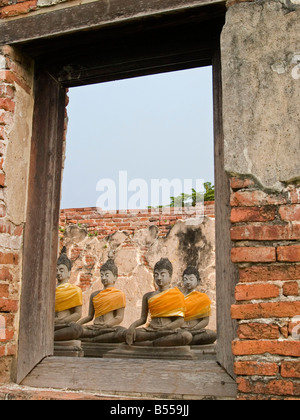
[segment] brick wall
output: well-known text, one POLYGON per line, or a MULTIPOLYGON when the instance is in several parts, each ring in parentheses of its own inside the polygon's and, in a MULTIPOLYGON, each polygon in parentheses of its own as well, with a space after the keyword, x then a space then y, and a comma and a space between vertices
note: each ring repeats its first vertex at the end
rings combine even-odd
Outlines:
MULTIPOLYGON (((60 230, 62 231, 68 226, 73 225, 77 225, 85 227, 91 236, 96 235, 101 239, 118 231, 124 231, 125 233, 132 234, 138 230, 146 228, 152 225, 158 226, 159 232, 159 236, 165 236, 177 221, 195 217, 196 213, 194 209, 183 211, 177 208, 168 208, 160 210, 147 209, 143 210, 119 210, 112 212, 104 212, 99 213, 95 207, 90 207, 86 208, 79 208, 65 209, 61 210, 60 219, 60 230)), ((214 208, 214 202, 209 201, 204 203, 204 215, 210 217, 214 217, 215 213, 214 208)))
POLYGON ((296 336, 298 323, 300 332, 300 191, 300 186, 288 185, 282 193, 272 194, 262 191, 253 180, 232 178, 231 183, 232 192, 231 197, 231 237, 234 244, 231 253, 232 261, 238 265, 240 276, 235 292, 236 303, 231 308, 232 318, 238 320, 237 338, 233 342, 233 352, 236 358, 235 367, 240 399, 291 398, 300 398, 300 336, 296 336))

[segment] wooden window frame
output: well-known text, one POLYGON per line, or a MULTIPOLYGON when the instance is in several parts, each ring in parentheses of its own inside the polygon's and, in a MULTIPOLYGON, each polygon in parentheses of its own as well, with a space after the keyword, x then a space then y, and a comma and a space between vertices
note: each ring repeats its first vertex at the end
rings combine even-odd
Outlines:
POLYGON ((35 72, 34 91, 35 99, 29 181, 27 215, 24 237, 23 271, 20 310, 19 342, 15 381, 20 384, 27 374, 46 357, 53 354, 53 330, 54 318, 55 274, 58 242, 57 238, 60 202, 62 155, 65 103, 65 89, 70 87, 209 65, 213 67, 216 215, 216 252, 217 328, 218 332, 217 359, 230 375, 234 376, 231 343, 235 335, 235 325, 230 316, 230 307, 234 298, 234 288, 237 277, 236 269, 230 259, 231 242, 230 237, 230 192, 229 179, 224 170, 224 146, 222 116, 222 90, 220 44, 220 34, 224 23, 226 7, 223 1, 187 0, 149 0, 142 2, 135 0, 112 0, 109 12, 102 10, 104 2, 94 2, 46 13, 36 14, 2 23, 0 27, 0 38, 3 44, 10 44, 35 60, 35 72))

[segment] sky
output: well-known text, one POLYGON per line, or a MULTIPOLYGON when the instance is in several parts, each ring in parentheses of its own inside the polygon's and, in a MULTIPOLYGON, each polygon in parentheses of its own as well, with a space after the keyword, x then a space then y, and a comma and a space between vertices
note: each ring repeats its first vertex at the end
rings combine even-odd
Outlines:
POLYGON ((180 184, 183 192, 190 193, 192 187, 198 190, 202 180, 214 183, 213 140, 212 67, 203 67, 194 69, 135 78, 80 87, 70 89, 68 112, 69 120, 67 136, 66 158, 63 176, 61 208, 100 207, 107 209, 144 208, 148 205, 168 205, 170 194, 156 191, 163 179, 178 188, 170 192, 177 197, 180 184))

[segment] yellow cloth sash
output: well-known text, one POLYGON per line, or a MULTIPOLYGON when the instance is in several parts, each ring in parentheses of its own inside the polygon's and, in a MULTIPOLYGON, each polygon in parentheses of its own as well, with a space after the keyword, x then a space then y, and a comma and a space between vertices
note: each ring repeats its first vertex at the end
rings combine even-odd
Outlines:
POLYGON ((95 318, 102 316, 110 312, 121 308, 125 308, 126 302, 125 294, 121 291, 115 288, 107 288, 96 295, 93 299, 93 303, 95 311, 95 318))
POLYGON ((152 318, 171 317, 179 316, 184 318, 185 310, 185 305, 184 296, 178 288, 172 288, 160 293, 155 295, 148 300, 148 305, 150 313, 152 318))
POLYGON ((57 286, 56 291, 55 312, 59 312, 79 306, 82 306, 82 290, 78 286, 67 283, 57 286))
POLYGON ((185 315, 185 321, 189 321, 204 318, 210 316, 211 312, 211 302, 207 295, 203 293, 197 291, 193 291, 185 297, 186 312, 185 315))

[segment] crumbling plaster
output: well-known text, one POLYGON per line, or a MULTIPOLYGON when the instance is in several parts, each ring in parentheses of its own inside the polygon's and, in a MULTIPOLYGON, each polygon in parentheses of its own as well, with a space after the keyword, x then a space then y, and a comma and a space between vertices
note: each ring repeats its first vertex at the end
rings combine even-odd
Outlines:
POLYGON ((300 74, 299 70, 300 56, 299 36, 300 30, 300 10, 297 1, 267 1, 237 4, 229 8, 221 38, 223 90, 223 108, 225 147, 225 170, 232 175, 252 175, 265 190, 281 190, 286 183, 300 179, 299 153, 300 147, 300 74))

